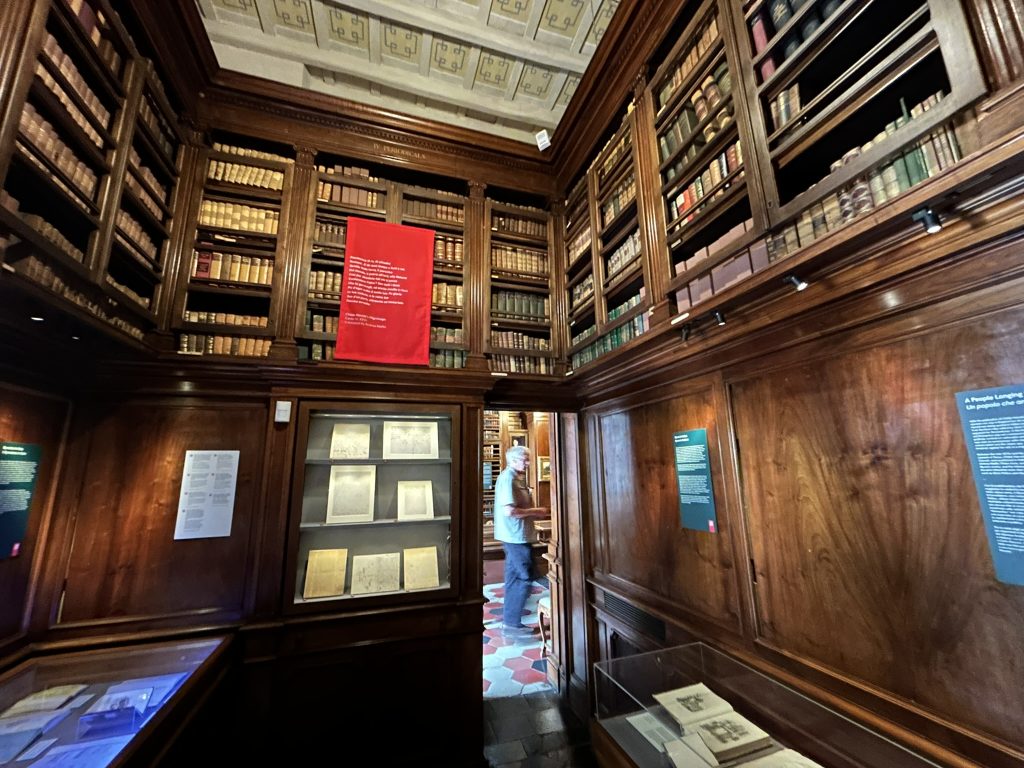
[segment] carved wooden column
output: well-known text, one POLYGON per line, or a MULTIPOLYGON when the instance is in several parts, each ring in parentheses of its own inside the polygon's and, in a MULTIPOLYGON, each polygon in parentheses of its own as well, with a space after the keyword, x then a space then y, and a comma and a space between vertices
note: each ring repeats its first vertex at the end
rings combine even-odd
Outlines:
POLYGON ((465 267, 463 321, 465 338, 469 347, 466 368, 472 370, 488 370, 488 364, 483 352, 486 347, 490 297, 487 288, 489 284, 488 275, 489 256, 483 252, 487 241, 486 202, 484 196, 486 186, 481 182, 469 181, 469 196, 466 206, 464 238, 464 253, 465 267))
POLYGON ((566 285, 566 265, 565 220, 566 212, 565 199, 550 201, 548 205, 551 215, 549 221, 549 267, 551 296, 550 300, 551 328, 551 348, 554 354, 554 371, 557 375, 564 376, 567 368, 567 357, 569 344, 568 321, 569 309, 566 285))
POLYGON ((978 106, 979 142, 984 145, 1014 130, 1024 124, 1024 11, 1019 0, 964 0, 963 7, 970 25, 985 78, 990 90, 990 96, 978 106))

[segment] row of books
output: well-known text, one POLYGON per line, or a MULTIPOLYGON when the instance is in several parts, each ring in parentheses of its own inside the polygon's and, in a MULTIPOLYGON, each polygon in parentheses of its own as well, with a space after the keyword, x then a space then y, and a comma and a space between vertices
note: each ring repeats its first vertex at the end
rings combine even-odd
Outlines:
MULTIPOLYGON (((677 311, 680 312, 695 306, 735 283, 767 267, 771 260, 769 256, 766 241, 761 239, 720 263, 709 271, 689 282, 677 291, 675 298, 677 311)), ((698 263, 687 260, 687 266, 690 270, 697 267, 698 263)))
MULTIPOLYGON (((768 258, 775 260, 809 244, 826 233, 849 222, 958 162, 962 156, 954 126, 944 123, 875 166, 864 175, 836 192, 826 196, 803 211, 795 222, 768 238, 768 258)), ((930 96, 890 123, 867 144, 849 151, 831 166, 832 171, 837 170, 895 132, 908 122, 922 115, 941 101, 943 94, 939 92, 930 96)))
POLYGON ((131 192, 142 206, 157 220, 162 222, 164 217, 163 211, 148 190, 133 174, 130 173, 125 175, 124 180, 125 185, 131 192))
POLYGON ((457 223, 464 223, 464 208, 460 205, 452 205, 417 199, 405 198, 403 202, 404 215, 457 223))
POLYGON ((41 62, 36 63, 36 76, 55 97, 67 114, 88 140, 98 148, 103 148, 104 140, 80 108, 72 101, 70 97, 56 81, 41 62))
POLYGON ((434 282, 432 290, 432 297, 431 302, 435 305, 442 305, 459 307, 463 306, 464 291, 462 284, 453 284, 441 282, 434 282))
POLYGON ((797 50, 803 41, 809 39, 829 16, 842 4, 842 0, 825 0, 814 7, 805 11, 798 25, 790 29, 780 46, 775 46, 775 37, 780 29, 786 26, 795 12, 807 4, 808 0, 768 0, 765 7, 759 8, 752 13, 748 21, 749 30, 755 55, 764 51, 771 45, 777 49, 764 57, 758 67, 761 83, 773 75, 777 67, 797 50))
POLYGON ((636 185, 634 173, 630 173, 614 190, 601 206, 602 218, 602 225, 606 226, 634 200, 636 195, 636 185))
POLYGON ((284 173, 277 170, 210 159, 208 168, 207 179, 218 182, 225 182, 242 186, 247 186, 279 192, 283 190, 284 180, 284 173))
POLYGON ((494 371, 503 372, 533 374, 546 375, 554 372, 554 361, 545 357, 522 356, 498 354, 490 356, 490 370, 494 371))
POLYGON ((779 130, 791 121, 792 117, 801 109, 799 83, 795 83, 789 87, 784 89, 774 98, 770 102, 770 112, 775 130, 779 130))
POLYGON ((547 238, 547 222, 531 218, 523 217, 498 213, 493 213, 492 218, 492 230, 497 232, 541 238, 547 238))
POLYGON ((111 118, 111 113, 97 96, 80 72, 77 66, 62 48, 54 36, 47 31, 42 50, 44 54, 60 73, 90 111, 98 123, 105 129, 109 129, 111 118))
POLYGON ((434 247, 434 260, 462 263, 464 260, 464 243, 462 238, 445 235, 435 234, 434 247))
POLYGON ((159 148, 167 158, 173 160, 175 156, 174 135, 173 131, 168 123, 152 104, 148 96, 142 99, 140 103, 139 116, 140 121, 149 128, 153 139, 157 142, 159 148))
POLYGON ((319 181, 317 191, 317 199, 323 202, 377 209, 383 205, 384 195, 376 191, 342 184, 319 181))
POLYGON ((122 293, 128 296, 139 305, 148 309, 151 304, 151 298, 143 296, 124 284, 118 281, 108 273, 105 277, 105 282, 114 287, 122 293))
POLYGON ((550 314, 550 297, 513 291, 492 291, 491 315, 514 319, 521 319, 546 322, 550 314))
POLYGON ((594 278, 593 273, 588 273, 584 279, 572 287, 571 292, 570 309, 574 309, 593 295, 594 289, 594 278))
POLYGON ((150 236, 143 226, 130 214, 123 209, 117 212, 115 221, 118 227, 142 253, 153 261, 159 261, 159 246, 150 236))
POLYGON ((198 355, 219 355, 249 357, 266 357, 269 353, 272 340, 268 338, 262 338, 199 334, 181 334, 179 341, 179 352, 183 354, 198 355))
POLYGON ((317 219, 315 225, 315 233, 314 237, 316 242, 326 244, 333 245, 343 248, 346 244, 347 228, 345 223, 324 221, 317 219))
POLYGON ((115 80, 120 80, 120 74, 122 61, 121 56, 117 52, 111 39, 109 25, 102 11, 96 10, 88 0, 65 0, 84 32, 86 37, 96 48, 100 58, 109 69, 115 80))
POLYGON ((464 332, 462 327, 431 326, 430 331, 430 342, 460 344, 464 343, 464 332))
POLYGON ((604 146, 598 156, 603 159, 598 170, 598 175, 602 182, 605 176, 612 170, 617 163, 627 152, 631 150, 630 135, 628 129, 616 138, 613 136, 604 146))
POLYGON ((151 169, 145 165, 134 146, 130 148, 130 166, 139 176, 144 181, 148 184, 153 194, 158 198, 161 203, 166 204, 168 199, 168 188, 162 183, 158 179, 151 169))
POLYGON ((740 142, 737 140, 711 160, 707 166, 685 187, 674 195, 669 201, 670 222, 674 222, 681 217, 685 217, 679 225, 687 223, 696 215, 698 206, 708 194, 721 191, 721 182, 728 176, 741 170, 743 162, 743 155, 740 142))
POLYGON ((83 251, 77 247, 69 240, 53 225, 39 215, 20 211, 20 201, 5 191, 1 192, 3 207, 20 218, 24 223, 51 243, 59 250, 74 260, 80 263, 84 262, 85 257, 83 251))
POLYGON ((306 316, 305 329, 314 333, 324 333, 337 334, 338 330, 339 319, 338 315, 332 315, 319 312, 307 311, 306 316))
POLYGON ((333 175, 347 176, 357 178, 361 178, 375 182, 379 179, 370 173, 369 169, 355 166, 344 166, 336 163, 334 166, 319 165, 317 168, 318 172, 333 175))
POLYGON ((612 321, 620 317, 635 307, 640 305, 643 301, 645 297, 645 288, 641 287, 637 294, 632 295, 629 299, 608 310, 608 320, 612 321))
POLYGON ((646 332, 649 328, 647 313, 643 313, 602 336, 596 341, 571 356, 571 368, 576 369, 602 356, 646 332))
POLYGON ((266 235, 277 235, 281 213, 275 210, 234 203, 203 199, 198 220, 201 225, 230 229, 246 232, 254 232, 266 235))
POLYGON ((575 347, 587 339, 593 337, 596 333, 597 330, 596 325, 590 325, 582 331, 576 334, 571 337, 571 346, 575 347))
POLYGON ((429 353, 429 366, 436 368, 460 369, 465 367, 468 353, 464 350, 444 349, 446 350, 434 350, 429 353))
POLYGON ((146 335, 140 328, 118 316, 110 315, 102 304, 90 298, 77 289, 70 286, 52 268, 33 254, 17 263, 17 272, 37 284, 61 298, 77 306, 98 319, 140 341, 146 335))
POLYGON ((669 103, 682 84, 707 50, 713 46, 719 39, 719 32, 717 24, 717 13, 712 13, 710 17, 703 23, 697 32, 693 42, 682 55, 672 72, 669 78, 661 87, 658 94, 658 107, 659 111, 669 103))
MULTIPOLYGON (((19 128, 22 136, 43 156, 48 158, 74 186, 76 192, 90 202, 95 199, 98 180, 96 174, 86 163, 79 159, 74 150, 64 143, 52 125, 43 118, 30 103, 26 103, 20 116, 19 128)), ((47 174, 53 177, 43 165, 39 165, 47 174)))
POLYGON ((750 218, 735 225, 710 244, 697 249, 689 256, 675 263, 674 269, 676 276, 684 271, 694 269, 702 263, 728 247, 731 243, 748 231, 753 230, 753 219, 750 218))
POLYGON ((273 280, 274 264, 273 259, 198 249, 193 255, 191 276, 196 279, 207 280, 220 280, 238 283, 270 286, 273 280))
POLYGON ((568 264, 571 264, 579 258, 590 251, 592 243, 592 232, 590 226, 585 226, 582 231, 570 240, 567 250, 568 256, 568 264))
POLYGON ((637 229, 608 257, 606 265, 606 280, 610 280, 624 268, 636 260, 641 254, 641 250, 639 229, 637 229))
POLYGON ((313 360, 317 361, 326 360, 333 360, 335 346, 333 343, 319 342, 312 342, 298 346, 298 360, 313 360))
POLYGON ((491 244, 491 268, 504 271, 539 274, 547 275, 548 270, 548 258, 546 252, 529 249, 498 244, 491 244))
POLYGON ((552 348, 549 338, 544 337, 537 337, 514 331, 491 331, 491 345, 497 348, 548 351, 552 348))
MULTIPOLYGON (((676 159, 675 165, 681 168, 691 161, 704 145, 712 141, 719 132, 727 128, 732 122, 732 112, 734 108, 731 102, 722 106, 721 96, 716 100, 713 107, 709 107, 709 102, 703 95, 703 91, 698 91, 699 99, 696 104, 689 104, 683 107, 667 129, 658 135, 659 153, 662 163, 678 151, 680 147, 686 147, 686 152, 676 159), (713 113, 714 117, 705 121, 708 115, 713 113), (697 131, 699 125, 701 130, 697 131)), ((723 79, 731 87, 731 80, 726 69, 723 79)), ((716 89, 710 92, 720 94, 720 90, 716 89)))
POLYGON ((315 299, 336 299, 340 295, 343 281, 343 276, 341 272, 322 270, 312 270, 309 275, 308 292, 308 298, 315 299))
POLYGON ((294 163, 294 159, 277 154, 245 147, 227 144, 219 142, 212 142, 212 150, 220 153, 284 163, 294 163))
POLYGON ((182 317, 185 322, 210 324, 267 328, 269 321, 268 316, 248 315, 243 315, 218 311, 199 311, 186 309, 182 317))

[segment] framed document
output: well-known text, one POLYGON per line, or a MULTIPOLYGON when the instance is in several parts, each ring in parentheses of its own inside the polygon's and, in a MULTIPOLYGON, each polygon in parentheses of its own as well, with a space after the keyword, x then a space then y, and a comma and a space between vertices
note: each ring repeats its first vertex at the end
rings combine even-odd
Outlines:
POLYGON ((303 591, 303 599, 338 596, 344 594, 344 589, 347 565, 348 549, 333 549, 311 550, 308 557, 305 581, 303 591))
POLYGON ((387 422, 383 422, 383 459, 437 459, 439 455, 438 450, 438 430, 436 421, 387 422))
POLYGON ((375 483, 376 467, 372 465, 342 465, 332 467, 329 481, 326 523, 331 524, 363 522, 370 522, 374 518, 375 483))
POLYGON ((439 582, 437 548, 432 546, 417 548, 408 548, 403 551, 404 569, 404 585, 406 590, 411 590, 437 588, 440 586, 439 582))
POLYGON ((368 459, 370 446, 370 424, 340 422, 333 425, 329 459, 368 459))
POLYGON ((537 463, 538 467, 537 472, 537 478, 539 482, 551 481, 551 471, 550 456, 537 456, 537 463))
POLYGON ((432 480, 397 481, 397 520, 433 519, 434 514, 433 509, 432 480))
POLYGON ((371 555, 353 555, 353 566, 351 590, 352 595, 394 591, 400 590, 400 566, 401 554, 397 552, 371 555))

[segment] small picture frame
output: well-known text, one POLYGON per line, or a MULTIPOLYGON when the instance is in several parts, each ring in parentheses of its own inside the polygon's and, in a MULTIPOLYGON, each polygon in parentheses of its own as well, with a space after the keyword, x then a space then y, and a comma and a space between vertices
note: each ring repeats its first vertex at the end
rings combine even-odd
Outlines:
POLYGON ((549 482, 551 479, 551 461, 549 456, 537 456, 537 478, 538 482, 549 482))
POLYGON ((529 448, 528 439, 528 432, 524 430, 512 430, 508 430, 509 443, 509 447, 518 446, 529 448))
POLYGON ((383 425, 383 439, 382 458, 386 460, 414 459, 412 460, 438 459, 438 425, 436 421, 419 421, 397 422, 385 421, 383 425))

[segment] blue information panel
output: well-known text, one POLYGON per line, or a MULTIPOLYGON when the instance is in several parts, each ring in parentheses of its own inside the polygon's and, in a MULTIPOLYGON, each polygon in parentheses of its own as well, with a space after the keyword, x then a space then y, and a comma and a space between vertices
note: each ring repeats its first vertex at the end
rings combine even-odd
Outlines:
POLYGON ((703 531, 717 533, 717 523, 712 488, 706 428, 675 433, 673 437, 676 470, 679 493, 679 504, 682 527, 703 531))
POLYGON ((38 446, 16 443, 0 442, 0 559, 18 555, 26 532, 32 497, 35 486, 41 450, 38 446))
POLYGON ((1018 385, 958 393, 956 397, 997 578, 1006 583, 1024 585, 1024 386, 1018 385))

